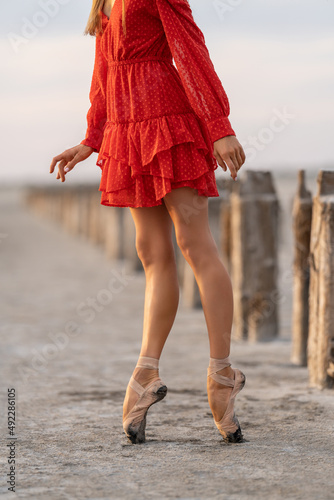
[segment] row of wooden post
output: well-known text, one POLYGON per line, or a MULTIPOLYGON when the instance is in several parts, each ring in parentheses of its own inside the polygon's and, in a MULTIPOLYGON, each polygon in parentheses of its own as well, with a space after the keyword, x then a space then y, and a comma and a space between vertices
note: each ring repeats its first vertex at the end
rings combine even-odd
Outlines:
MULTIPOLYGON (((235 301, 235 318, 232 335, 238 339, 248 339, 252 341, 272 340, 279 334, 278 318, 277 283, 278 256, 277 251, 279 204, 270 172, 249 170, 245 172, 237 184, 230 180, 217 180, 220 196, 209 198, 209 220, 212 233, 223 261, 231 276, 235 301)), ((117 207, 105 207, 100 204, 100 192, 90 186, 79 186, 69 187, 63 185, 50 188, 42 187, 27 189, 26 201, 34 210, 60 223, 72 234, 83 235, 93 242, 104 246, 107 256, 112 259, 124 259, 128 266, 135 270, 141 270, 142 266, 135 249, 135 229, 131 214, 128 209, 117 207)), ((178 274, 181 285, 183 303, 189 307, 200 307, 201 303, 199 291, 192 270, 183 257, 173 234, 177 262, 178 274)), ((191 215, 196 213, 196 207, 187 207, 194 209, 187 212, 191 215)))
POLYGON ((46 217, 63 226, 66 231, 74 235, 83 237, 103 247, 108 259, 124 259, 129 269, 140 270, 142 266, 135 249, 135 228, 130 212, 119 207, 108 207, 100 205, 100 194, 95 186, 86 185, 64 186, 54 187, 31 187, 26 190, 25 199, 28 206, 38 214, 46 217))
POLYGON ((293 331, 292 361, 299 366, 308 366, 310 386, 322 388, 334 388, 334 171, 320 171, 317 180, 318 188, 316 196, 312 197, 312 193, 305 188, 305 172, 301 170, 299 174, 298 189, 294 200, 293 211, 293 223, 295 239, 294 270, 293 331))
MULTIPOLYGON (((270 172, 247 170, 241 178, 238 184, 232 185, 230 181, 222 185, 221 196, 218 200, 213 198, 209 200, 209 219, 212 233, 223 261, 230 274, 233 285, 234 301, 234 308, 233 337, 240 340, 259 341, 267 341, 275 338, 279 335, 278 299, 279 295, 277 282, 278 272, 278 238, 280 207, 272 177, 270 172)), ((195 306, 200 306, 200 298, 194 276, 188 264, 185 269, 184 292, 187 304, 195 306)))
MULTIPOLYGON (((238 182, 217 180, 220 198, 209 198, 209 220, 212 233, 223 261, 230 274, 233 286, 234 306, 233 337, 240 340, 265 341, 275 339, 279 333, 279 310, 280 294, 277 283, 278 273, 278 251, 280 208, 271 172, 246 170, 238 182)), ((314 199, 306 188, 304 171, 299 171, 298 187, 293 206, 293 224, 295 247, 293 276, 292 361, 301 366, 308 366, 311 386, 333 387, 334 377, 334 172, 320 172, 318 178, 318 192, 314 199)), ((123 259, 132 270, 143 270, 135 248, 135 229, 130 210, 118 207, 105 207, 100 204, 100 194, 95 187, 87 186, 62 187, 58 188, 30 188, 27 192, 26 201, 34 210, 62 223, 67 230, 74 234, 83 235, 96 243, 104 246, 107 256, 112 259, 123 259)), ((181 284, 183 304, 190 307, 201 307, 201 300, 194 274, 178 248, 174 234, 174 241, 179 279, 181 284)))

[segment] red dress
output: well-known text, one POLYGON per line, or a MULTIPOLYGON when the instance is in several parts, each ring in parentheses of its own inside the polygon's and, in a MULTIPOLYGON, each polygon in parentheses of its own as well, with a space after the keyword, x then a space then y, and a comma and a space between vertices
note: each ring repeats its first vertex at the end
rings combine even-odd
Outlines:
POLYGON ((183 186, 189 186, 196 189, 199 195, 218 196, 214 170, 219 166, 213 154, 213 142, 227 135, 236 135, 229 121, 229 101, 212 63, 202 32, 195 23, 188 0, 126 0, 126 38, 122 28, 122 0, 116 0, 109 19, 101 10, 103 33, 96 36, 95 61, 90 93, 91 106, 87 115, 88 126, 85 139, 80 143, 90 146, 98 153, 97 164, 102 170, 100 186, 102 205, 136 207, 148 207, 161 205, 163 197, 173 189, 183 186))

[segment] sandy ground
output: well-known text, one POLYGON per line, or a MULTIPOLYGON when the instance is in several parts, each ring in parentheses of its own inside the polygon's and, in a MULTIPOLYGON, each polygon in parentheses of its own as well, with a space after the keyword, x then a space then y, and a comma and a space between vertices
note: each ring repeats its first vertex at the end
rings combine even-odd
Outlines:
MULTIPOLYGON (((102 250, 85 241, 71 237, 52 224, 31 214, 20 202, 20 192, 1 192, 0 212, 1 292, 1 457, 2 471, 0 493, 5 498, 52 499, 256 499, 334 499, 333 458, 333 392, 308 388, 307 369, 293 366, 290 362, 291 285, 282 270, 281 277, 284 294, 281 310, 281 336, 272 343, 252 344, 232 342, 231 354, 234 366, 245 372, 247 379, 246 386, 237 398, 236 409, 246 440, 245 444, 225 445, 214 424, 206 396, 206 372, 209 348, 202 310, 187 310, 180 304, 178 315, 161 357, 160 375, 168 387, 167 397, 149 410, 145 445, 130 445, 122 431, 122 404, 126 386, 136 362, 140 347, 144 284, 142 273, 124 273, 123 263, 107 261, 102 250), (17 400, 16 493, 7 492, 7 390, 15 387, 17 400), (88 306, 89 298, 99 300, 99 311, 88 306), (112 295, 105 293, 112 277, 114 285, 112 295)), ((289 265, 289 231, 282 232, 281 259, 285 267, 289 265)))

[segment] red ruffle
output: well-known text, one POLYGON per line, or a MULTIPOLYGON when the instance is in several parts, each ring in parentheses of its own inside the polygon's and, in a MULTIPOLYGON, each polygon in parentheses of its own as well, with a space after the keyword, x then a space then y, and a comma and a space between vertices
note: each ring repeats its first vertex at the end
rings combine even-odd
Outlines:
POLYGON ((173 189, 179 187, 188 186, 197 189, 199 195, 210 196, 219 196, 216 184, 214 172, 218 165, 213 155, 213 148, 209 134, 206 128, 193 112, 174 115, 170 115, 149 119, 144 121, 121 123, 107 122, 104 131, 103 140, 96 164, 103 170, 99 189, 102 193, 101 198, 101 204, 111 206, 147 207, 161 205, 163 197, 173 189))

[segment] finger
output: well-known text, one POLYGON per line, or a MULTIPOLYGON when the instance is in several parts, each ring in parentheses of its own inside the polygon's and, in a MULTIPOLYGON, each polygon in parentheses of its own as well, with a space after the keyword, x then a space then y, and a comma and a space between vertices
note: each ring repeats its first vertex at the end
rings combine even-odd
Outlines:
POLYGON ((58 172, 61 173, 59 172, 64 171, 64 167, 66 166, 67 162, 67 160, 66 159, 62 159, 59 164, 58 167, 58 172))
POLYGON ((231 151, 228 158, 229 162, 227 162, 229 168, 231 173, 231 177, 235 180, 236 180, 238 169, 238 162, 236 154, 236 150, 235 149, 232 153, 231 151))
POLYGON ((225 160, 220 159, 219 164, 223 169, 225 173, 227 170, 227 166, 225 162, 223 161, 225 160))
POLYGON ((240 151, 240 155, 242 159, 242 161, 244 164, 246 160, 246 156, 243 148, 241 146, 240 151))
POLYGON ((50 166, 50 173, 53 173, 56 165, 57 163, 61 158, 61 156, 59 155, 53 158, 51 163, 50 166))
POLYGON ((65 181, 64 166, 63 162, 60 162, 59 167, 58 165, 58 170, 59 176, 61 180, 61 182, 64 182, 65 181))
POLYGON ((75 166, 80 160, 78 157, 78 155, 76 155, 71 161, 67 163, 66 168, 65 166, 64 170, 66 173, 72 170, 75 166))
POLYGON ((244 162, 239 151, 236 152, 237 165, 237 169, 239 172, 239 170, 243 164, 244 162))
POLYGON ((237 178, 237 173, 236 160, 232 161, 234 160, 230 157, 230 158, 225 160, 227 164, 231 174, 231 178, 232 176, 233 180, 236 180, 237 178))
POLYGON ((224 172, 226 172, 227 168, 227 167, 224 161, 221 156, 220 156, 218 152, 216 154, 216 159, 219 165, 223 168, 224 172))
POLYGON ((65 165, 67 162, 65 153, 62 153, 54 157, 51 163, 50 168, 50 173, 54 173, 53 172, 57 163, 61 161, 65 162, 65 165))
POLYGON ((65 161, 67 160, 62 159, 59 164, 58 167, 58 172, 56 178, 57 179, 62 179, 61 175, 61 171, 63 171, 64 167, 65 167, 67 162, 65 161))

